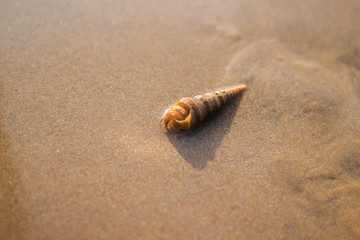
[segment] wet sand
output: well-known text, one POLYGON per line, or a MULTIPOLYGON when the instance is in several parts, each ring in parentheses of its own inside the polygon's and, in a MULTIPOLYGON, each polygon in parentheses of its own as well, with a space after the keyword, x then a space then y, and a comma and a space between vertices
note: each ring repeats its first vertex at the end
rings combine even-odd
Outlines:
POLYGON ((185 2, 181 1, 52 1, 4 1, 0 10, 0 89, 1 123, 0 146, 0 233, 1 239, 360 239, 360 25, 360 3, 356 1, 226 1, 185 2), (164 110, 182 97, 195 95, 246 82, 248 89, 192 131, 179 135, 167 134, 159 128, 159 121, 164 110))

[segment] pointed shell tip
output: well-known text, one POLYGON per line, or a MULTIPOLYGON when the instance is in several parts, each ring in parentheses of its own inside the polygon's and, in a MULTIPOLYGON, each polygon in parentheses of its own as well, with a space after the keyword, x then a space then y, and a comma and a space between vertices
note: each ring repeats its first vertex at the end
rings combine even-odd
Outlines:
POLYGON ((247 88, 247 85, 243 84, 241 85, 240 85, 236 87, 233 89, 235 92, 235 94, 237 94, 243 90, 247 88))

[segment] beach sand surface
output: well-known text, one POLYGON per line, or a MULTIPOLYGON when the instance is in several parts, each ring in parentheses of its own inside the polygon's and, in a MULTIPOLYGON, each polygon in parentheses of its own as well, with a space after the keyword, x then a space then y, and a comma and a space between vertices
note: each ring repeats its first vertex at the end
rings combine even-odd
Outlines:
POLYGON ((331 239, 360 239, 360 2, 356 0, 343 1, 321 0, 291 1, 280 0, 204 1, 109 1, 4 0, 0 10, 0 239, 331 239), (159 122, 164 110, 183 97, 192 96, 244 83, 248 88, 193 130, 182 134, 170 134, 161 129, 159 122))

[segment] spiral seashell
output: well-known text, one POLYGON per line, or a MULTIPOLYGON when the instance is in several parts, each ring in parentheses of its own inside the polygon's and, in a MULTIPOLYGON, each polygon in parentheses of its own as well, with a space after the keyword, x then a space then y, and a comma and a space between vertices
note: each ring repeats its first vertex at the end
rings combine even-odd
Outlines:
POLYGON ((198 95, 194 97, 187 97, 183 98, 165 111, 165 112, 160 123, 168 132, 174 132, 185 131, 190 129, 197 123, 201 121, 216 110, 220 108, 220 106, 228 102, 232 98, 247 87, 246 85, 240 85, 233 88, 216 91, 211 93, 207 93, 203 95, 198 95))

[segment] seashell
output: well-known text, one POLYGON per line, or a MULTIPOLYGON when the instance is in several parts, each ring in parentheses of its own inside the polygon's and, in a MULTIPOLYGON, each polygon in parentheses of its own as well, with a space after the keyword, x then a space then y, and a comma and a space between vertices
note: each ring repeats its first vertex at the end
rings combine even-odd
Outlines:
POLYGON ((248 86, 244 85, 240 85, 236 87, 213 92, 202 95, 198 95, 194 97, 187 97, 183 98, 165 111, 161 120, 160 124, 169 132, 174 132, 185 131, 190 129, 197 123, 201 121, 231 99, 248 86))

